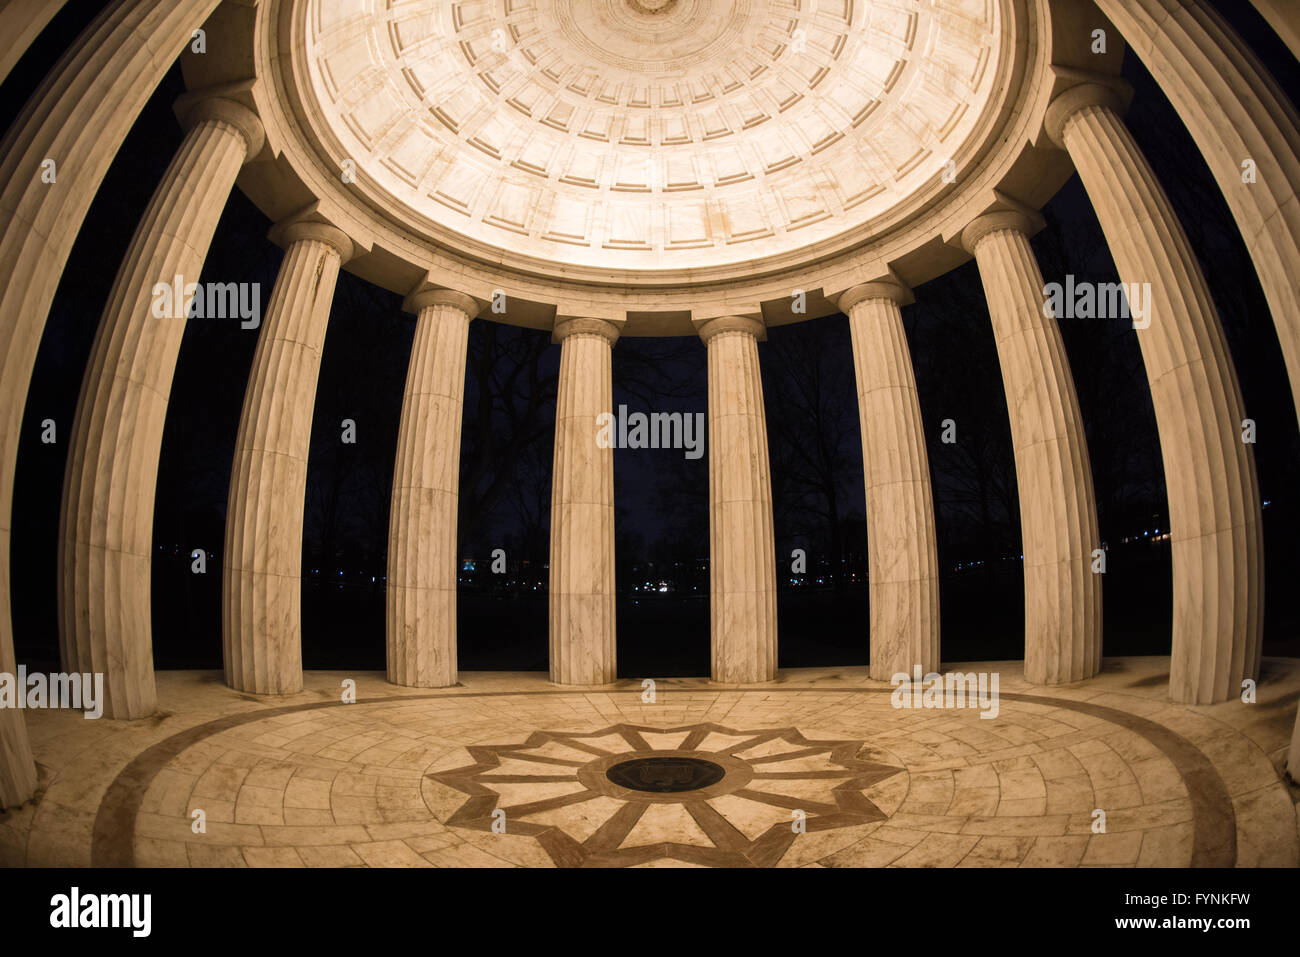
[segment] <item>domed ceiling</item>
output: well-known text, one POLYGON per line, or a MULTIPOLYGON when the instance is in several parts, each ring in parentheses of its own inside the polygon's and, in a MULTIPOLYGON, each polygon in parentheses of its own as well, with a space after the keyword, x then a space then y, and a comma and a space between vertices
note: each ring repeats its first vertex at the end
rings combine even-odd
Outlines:
POLYGON ((994 98, 1003 32, 995 0, 307 0, 305 87, 315 134, 328 157, 368 199, 398 220, 465 240, 475 253, 508 262, 514 254, 580 267, 655 270, 727 265, 793 251, 848 233, 863 233, 895 207, 940 183, 950 160, 959 166, 994 98))

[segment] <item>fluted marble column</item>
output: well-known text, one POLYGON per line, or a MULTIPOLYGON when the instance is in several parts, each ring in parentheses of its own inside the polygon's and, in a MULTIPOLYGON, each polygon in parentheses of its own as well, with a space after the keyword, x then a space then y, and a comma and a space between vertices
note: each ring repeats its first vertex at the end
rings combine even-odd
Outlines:
MULTIPOLYGON (((10 541, 15 468, 25 403, 35 360, 51 303, 80 226, 108 168, 136 117, 181 50, 220 0, 178 0, 162 5, 153 0, 121 0, 83 32, 6 134, 0 148, 0 671, 15 668, 10 597, 10 541), (48 159, 56 159, 58 189, 42 179, 41 169, 48 159)), ((9 807, 32 797, 36 776, 22 715, 18 710, 0 709, 0 806, 9 807)))
POLYGON ((766 335, 763 323, 749 317, 729 316, 708 320, 699 326, 699 334, 707 348, 710 517, 710 588, 712 680, 727 683, 750 683, 775 679, 778 659, 775 551, 768 441, 757 342, 766 335))
POLYGON ((550 626, 550 680, 562 684, 602 684, 616 679, 615 529, 614 525, 613 450, 599 446, 597 416, 612 412, 612 348, 620 332, 614 324, 600 319, 572 318, 557 322, 552 338, 562 344, 555 428, 549 576, 550 626))
POLYGON ((938 670, 940 662, 940 627, 937 543, 926 443, 912 364, 899 307, 911 301, 910 292, 895 282, 860 283, 840 295, 838 305, 849 318, 857 384, 863 457, 868 545, 870 625, 870 675, 877 680, 887 680, 901 671, 910 675, 918 664, 926 674, 938 670))
MULTIPOLYGON (((37 774, 21 711, 7 708, 0 710, 0 810, 20 806, 34 795, 37 785, 37 774)), ((15 675, 17 667, 11 639, 6 635, 4 640, 0 642, 0 673, 15 675)))
POLYGON ((1286 768, 1292 780, 1300 785, 1300 713, 1298 713, 1295 723, 1288 753, 1286 768))
MULTIPOLYGON (((105 716, 134 719, 152 714, 156 706, 151 635, 151 554, 157 472, 169 394, 187 319, 187 301, 160 301, 153 290, 160 284, 170 290, 197 281, 220 215, 241 165, 262 148, 262 125, 251 111, 226 99, 200 101, 185 117, 189 130, 159 185, 128 248, 97 331, 74 421, 64 488, 60 550, 60 642, 65 671, 105 673, 105 716)), ((238 335, 238 316, 231 319, 225 320, 238 335)))
POLYGON ((426 290, 409 297, 406 307, 419 312, 406 380, 393 483, 387 577, 387 670, 389 682, 412 687, 447 687, 457 682, 457 531, 460 454, 468 328, 479 307, 470 296, 449 290, 426 290))
POLYGON ((976 257, 985 290, 1007 401, 1019 491, 1025 596, 1025 672, 1027 680, 1040 684, 1069 683, 1090 677, 1099 672, 1102 646, 1101 575, 1092 572, 1092 551, 1099 546, 1099 535, 1090 464, 1077 396, 1057 321, 1044 303, 1042 275, 1028 238, 1033 226, 1027 214, 1009 211, 986 214, 973 221, 962 234, 963 243, 976 257))
POLYGON ((1150 287, 1150 313, 1137 333, 1150 386, 1164 464, 1172 536, 1173 624, 1170 694, 1176 702, 1206 704, 1238 696, 1243 678, 1257 678, 1261 652, 1263 562, 1259 497, 1253 454, 1242 440, 1243 401, 1225 338, 1205 281, 1186 236, 1160 184, 1119 115, 1123 99, 1110 88, 1091 84, 1071 88, 1052 101, 1046 120, 1048 134, 1069 151, 1096 211, 1123 283, 1150 287))
POLYGON ((297 222, 272 232, 286 249, 267 309, 246 390, 232 469, 223 564, 223 645, 226 682, 233 689, 258 694, 291 694, 302 690, 301 617, 301 559, 307 464, 319 368, 338 270, 352 253, 352 243, 342 231, 323 223, 297 222))
POLYGON ((0 37, 6 37, 4 48, 0 50, 0 83, 4 80, 14 66, 49 22, 67 0, 0 0, 0 37))
POLYGON ((1250 0, 1255 7, 1294 54, 1300 58, 1300 6, 1293 0, 1250 0))
MULTIPOLYGON (((1288 97, 1221 16, 1201 0, 1098 0, 1098 5, 1140 57, 1183 120, 1211 170, 1244 239, 1268 302, 1287 369, 1296 410, 1300 413, 1300 202, 1300 118, 1288 97), (1244 181, 1242 164, 1249 160, 1256 166, 1253 181, 1244 181)), ((1288 0, 1274 8, 1278 24, 1300 24, 1300 2, 1288 0)))

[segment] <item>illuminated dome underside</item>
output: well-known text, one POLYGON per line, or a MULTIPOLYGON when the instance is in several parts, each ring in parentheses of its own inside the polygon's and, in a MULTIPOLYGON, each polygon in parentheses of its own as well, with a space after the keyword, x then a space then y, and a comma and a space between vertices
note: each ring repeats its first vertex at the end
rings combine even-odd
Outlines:
POLYGON ((317 140, 336 170, 355 169, 354 189, 393 218, 431 233, 458 237, 504 261, 517 253, 576 266, 641 269, 713 267, 784 253, 864 228, 941 177, 951 159, 958 166, 993 99, 1002 32, 993 0, 797 0, 343 0, 309 0, 305 7, 307 97, 317 140))

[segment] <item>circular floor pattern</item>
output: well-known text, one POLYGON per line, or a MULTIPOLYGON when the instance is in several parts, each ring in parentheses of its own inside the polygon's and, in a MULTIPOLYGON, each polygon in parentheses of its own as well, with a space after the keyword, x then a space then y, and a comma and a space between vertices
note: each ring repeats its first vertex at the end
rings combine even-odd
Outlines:
MULTIPOLYGON (((859 757, 868 749, 863 740, 809 739, 793 728, 743 730, 711 723, 667 728, 620 723, 591 732, 537 731, 522 744, 467 748, 475 763, 428 775, 429 780, 465 793, 469 799, 445 821, 449 826, 534 837, 557 866, 623 866, 660 860, 716 866, 769 866, 779 861, 799 835, 884 821, 897 805, 906 788, 881 784, 904 770, 859 757), (627 787, 626 779, 634 769, 655 770, 668 786, 627 787), (563 811, 581 807, 581 823, 563 811)), ((430 807, 438 815, 439 802, 430 800, 430 807)))
POLYGON ((445 692, 363 699, 352 705, 321 701, 230 714, 167 737, 137 755, 111 782, 94 819, 92 862, 99 866, 222 865, 626 866, 630 865, 823 866, 1231 866, 1237 854, 1233 803, 1214 764, 1187 739, 1157 721, 1088 701, 1003 692, 998 720, 981 720, 977 711, 894 709, 887 688, 785 688, 758 691, 692 689, 661 694, 660 704, 643 704, 636 692, 445 692), (610 779, 608 770, 645 758, 707 761, 723 770, 720 779, 683 792, 635 790, 610 779), (206 833, 192 833, 193 811, 206 813, 206 833), (1093 830, 1098 808, 1109 815, 1105 834, 1093 830))

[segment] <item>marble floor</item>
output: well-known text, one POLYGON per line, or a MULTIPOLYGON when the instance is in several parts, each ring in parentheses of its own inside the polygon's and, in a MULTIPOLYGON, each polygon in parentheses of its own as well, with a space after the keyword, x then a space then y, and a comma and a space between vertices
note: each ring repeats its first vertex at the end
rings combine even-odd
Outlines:
POLYGON ((232 691, 212 672, 159 673, 160 713, 143 721, 84 720, 79 713, 36 711, 26 713, 43 785, 36 802, 0 815, 0 864, 72 866, 787 866, 865 867, 1166 866, 1296 866, 1300 863, 1299 792, 1279 773, 1300 696, 1300 660, 1266 658, 1257 702, 1181 708, 1166 701, 1167 658, 1106 659, 1103 674, 1085 683, 1050 688, 1026 684, 1018 662, 962 663, 953 670, 1000 674, 998 716, 981 719, 979 709, 894 708, 889 685, 869 680, 865 669, 795 669, 760 687, 719 686, 702 679, 660 679, 651 693, 637 680, 589 689, 559 688, 537 674, 469 673, 457 687, 435 691, 397 688, 375 673, 308 672, 303 694, 264 699, 232 691), (348 680, 355 682, 355 703, 341 700, 348 680))

